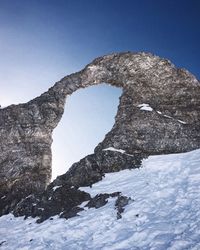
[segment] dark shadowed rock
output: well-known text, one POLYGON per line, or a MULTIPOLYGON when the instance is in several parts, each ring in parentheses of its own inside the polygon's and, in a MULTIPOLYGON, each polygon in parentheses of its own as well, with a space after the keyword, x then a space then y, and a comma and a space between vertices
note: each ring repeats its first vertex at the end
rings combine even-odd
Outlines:
POLYGON ((125 210, 125 206, 127 206, 131 200, 134 201, 129 197, 121 195, 119 195, 115 203, 115 207, 117 210, 117 219, 121 219, 122 217, 122 215, 121 215, 124 211, 125 210))
POLYGON ((120 194, 120 192, 113 192, 115 193, 107 194, 108 193, 100 194, 96 195, 95 197, 90 199, 90 200, 86 205, 86 207, 91 208, 96 208, 96 209, 101 207, 105 205, 106 203, 107 205, 108 199, 108 198, 113 197, 118 197, 120 194))
MULTIPOLYGON (((169 61, 148 53, 135 53, 127 52, 108 55, 96 59, 79 72, 64 77, 45 93, 25 104, 13 105, 0 110, 0 215, 7 213, 15 208, 17 203, 32 193, 41 198, 41 204, 45 203, 46 192, 57 185, 65 186, 65 192, 77 192, 77 187, 90 185, 102 179, 104 173, 118 171, 122 169, 139 167, 142 159, 148 155, 183 152, 200 148, 200 83, 193 75, 186 70, 177 68, 169 61), (81 88, 96 85, 101 83, 107 83, 117 87, 121 87, 123 90, 113 128, 96 148, 93 155, 87 156, 79 162, 74 164, 67 173, 59 177, 47 188, 51 177, 51 157, 52 131, 57 125, 63 114, 66 97, 81 88), (119 151, 109 150, 113 148, 119 151), (75 189, 70 190, 74 185, 75 189)), ((61 212, 49 201, 50 214, 55 214, 61 212)), ((59 202, 64 194, 61 190, 60 190, 59 202)))
POLYGON ((83 208, 77 207, 73 207, 71 210, 62 212, 60 216, 60 218, 63 218, 68 219, 78 215, 78 212, 80 212, 84 210, 83 208))
POLYGON ((5 241, 1 241, 0 243, 0 247, 1 246, 5 243, 7 242, 5 241))
POLYGON ((56 186, 51 189, 47 189, 43 194, 39 196, 31 195, 23 200, 17 204, 12 213, 16 216, 25 216, 25 218, 29 216, 35 217, 39 217, 37 221, 39 224, 52 216, 59 215, 63 218, 69 218, 75 216, 81 209, 76 206, 80 205, 82 202, 90 200, 91 196, 87 193, 77 189, 66 186, 56 186))
POLYGON ((83 202, 88 201, 85 207, 98 209, 108 203, 108 198, 112 198, 116 197, 115 206, 116 211, 117 209, 117 219, 121 218, 121 215, 124 211, 126 204, 127 206, 132 199, 124 196, 119 192, 109 193, 105 193, 99 194, 92 198, 91 198, 89 194, 74 188, 70 188, 66 186, 55 186, 51 189, 48 188, 42 195, 31 195, 20 201, 13 210, 13 214, 16 216, 24 216, 25 220, 28 216, 37 217, 37 223, 40 223, 48 219, 53 219, 52 216, 59 215, 60 218, 68 219, 78 215, 78 213, 84 210, 84 207, 79 207, 83 202))
POLYGON ((101 180, 105 173, 116 172, 125 169, 130 169, 137 168, 141 166, 141 161, 148 155, 144 154, 137 154, 129 155, 107 150, 108 151, 99 150, 95 154, 89 155, 84 158, 78 162, 73 164, 71 168, 64 174, 56 178, 51 185, 62 185, 64 182, 71 186, 81 187, 82 186, 92 186, 96 182, 101 180))

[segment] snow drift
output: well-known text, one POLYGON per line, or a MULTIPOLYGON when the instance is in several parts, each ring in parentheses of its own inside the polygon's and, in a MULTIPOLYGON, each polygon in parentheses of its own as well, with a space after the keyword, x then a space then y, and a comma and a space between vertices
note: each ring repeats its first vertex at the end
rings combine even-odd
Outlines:
POLYGON ((36 224, 35 219, 29 218, 25 221, 22 217, 16 218, 11 214, 0 217, 0 245, 2 250, 5 249, 9 250, 14 249, 18 250, 33 249, 55 249, 85 250, 87 249, 98 250, 102 249, 107 250, 124 250, 128 249, 135 250, 155 249, 156 250, 167 250, 189 249, 196 250, 200 249, 200 149, 185 153, 167 155, 151 156, 142 162, 142 167, 138 169, 128 170, 123 170, 119 172, 106 174, 104 179, 91 186, 79 188, 89 193, 93 198, 96 194, 103 193, 120 192, 124 195, 131 197, 131 200, 126 207, 121 219, 117 219, 115 205, 116 198, 109 198, 106 205, 98 209, 93 208, 89 209, 84 207, 85 203, 81 205, 84 209, 78 216, 67 220, 58 218, 58 216, 53 217, 41 224, 36 224))

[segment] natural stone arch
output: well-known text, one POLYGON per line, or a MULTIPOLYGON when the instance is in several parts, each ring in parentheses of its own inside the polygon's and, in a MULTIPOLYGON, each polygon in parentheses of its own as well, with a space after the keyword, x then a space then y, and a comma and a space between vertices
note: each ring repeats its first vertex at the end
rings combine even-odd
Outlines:
MULTIPOLYGON (((115 123, 112 130, 107 134, 103 142, 99 144, 95 150, 97 156, 104 148, 111 147, 123 149, 128 155, 141 154, 155 154, 187 151, 200 147, 199 129, 200 121, 200 102, 199 98, 200 90, 199 81, 191 74, 185 70, 177 69, 169 61, 147 53, 134 53, 128 52, 104 56, 96 59, 79 72, 67 76, 62 79, 46 92, 40 96, 25 104, 12 105, 0 111, 0 198, 9 195, 10 203, 15 203, 23 197, 31 193, 44 190, 51 178, 51 154, 52 132, 62 117, 66 97, 78 89, 104 82, 124 89, 121 97, 115 123), (143 103, 147 103, 153 108, 152 112, 143 111, 137 106, 143 103)), ((6 211, 9 200, 4 198, 0 209, 6 211)))

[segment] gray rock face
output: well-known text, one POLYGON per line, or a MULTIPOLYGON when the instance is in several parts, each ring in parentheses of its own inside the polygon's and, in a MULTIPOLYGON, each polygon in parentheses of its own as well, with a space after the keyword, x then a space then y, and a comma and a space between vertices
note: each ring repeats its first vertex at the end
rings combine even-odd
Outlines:
POLYGON ((123 90, 113 128, 96 148, 94 154, 86 157, 79 162, 74 164, 66 174, 57 178, 50 186, 65 185, 78 187, 92 184, 100 180, 105 173, 127 168, 139 167, 142 159, 149 155, 182 152, 200 148, 200 82, 186 70, 178 69, 167 60, 148 53, 135 53, 128 52, 108 55, 96 59, 79 72, 64 77, 45 93, 25 104, 13 105, 0 110, 0 215, 12 210, 20 200, 30 194, 44 192, 51 179, 51 157, 52 131, 57 125, 63 114, 66 97, 78 89, 102 83, 107 83, 117 87, 121 87, 123 90), (111 147, 124 151, 103 150, 111 147))

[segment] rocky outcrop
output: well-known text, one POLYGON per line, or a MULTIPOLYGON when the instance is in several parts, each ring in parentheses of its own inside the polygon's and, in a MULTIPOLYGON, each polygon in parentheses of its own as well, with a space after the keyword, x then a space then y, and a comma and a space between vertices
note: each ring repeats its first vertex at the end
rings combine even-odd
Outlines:
POLYGON ((117 219, 121 219, 122 217, 122 213, 123 213, 125 209, 125 205, 126 207, 130 202, 132 200, 131 198, 126 196, 121 195, 119 196, 118 197, 115 203, 115 207, 117 210, 117 219))
POLYGON ((30 195, 24 199, 23 199, 14 207, 13 214, 16 216, 25 216, 25 218, 30 216, 34 217, 38 217, 37 223, 40 223, 52 216, 58 215, 62 218, 66 218, 67 219, 76 215, 80 211, 84 209, 79 207, 80 204, 85 201, 89 201, 91 198, 89 194, 67 185, 62 186, 56 186, 52 188, 48 188, 43 194, 34 194, 30 195))
POLYGON ((36 223, 40 223, 48 219, 53 219, 52 217, 58 214, 60 218, 68 219, 77 215, 79 212, 89 208, 95 208, 97 209, 107 204, 108 202, 108 198, 115 198, 115 203, 116 215, 117 219, 123 218, 121 214, 125 211, 125 206, 129 204, 133 200, 129 197, 123 195, 119 192, 99 194, 92 198, 89 194, 76 188, 65 185, 61 186, 54 186, 53 188, 49 188, 41 195, 30 195, 24 199, 23 199, 14 207, 13 214, 16 216, 25 216, 25 220, 28 216, 37 217, 36 223))
POLYGON ((86 157, 78 163, 74 164, 66 174, 57 178, 48 188, 60 185, 66 185, 70 188, 91 185, 95 182, 100 180, 105 173, 127 168, 132 168, 140 166, 141 160, 148 155, 181 152, 192 150, 200 147, 200 83, 192 74, 185 70, 177 68, 167 60, 148 53, 134 53, 128 52, 108 55, 96 59, 79 72, 67 76, 62 79, 46 92, 40 96, 25 104, 13 105, 0 110, 0 214, 4 214, 14 209, 19 201, 31 194, 44 195, 45 190, 51 179, 51 156, 52 132, 60 120, 64 111, 66 97, 78 89, 102 83, 107 83, 117 87, 121 87, 123 90, 113 128, 96 148, 94 154, 86 157))

